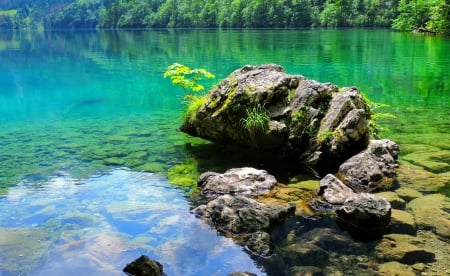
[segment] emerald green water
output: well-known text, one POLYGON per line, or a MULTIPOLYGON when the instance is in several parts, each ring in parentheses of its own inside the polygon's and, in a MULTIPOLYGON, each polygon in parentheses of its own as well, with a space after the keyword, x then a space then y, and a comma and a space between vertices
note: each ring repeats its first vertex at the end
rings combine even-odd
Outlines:
MULTIPOLYGON (((41 255, 17 266, 0 266, 0 272, 15 274, 22 272, 43 273, 53 266, 47 256, 59 251, 57 245, 66 226, 62 217, 72 206, 53 202, 54 211, 31 209, 40 216, 12 223, 15 211, 22 217, 35 201, 41 202, 52 190, 54 179, 64 179, 63 185, 81 187, 79 191, 69 195, 62 189, 56 197, 61 199, 76 198, 74 205, 86 203, 90 208, 75 211, 82 214, 99 213, 100 220, 92 218, 89 227, 96 228, 105 221, 114 229, 114 239, 123 234, 128 242, 138 237, 150 224, 135 225, 112 212, 98 209, 98 205, 122 202, 119 191, 125 189, 127 182, 153 186, 159 191, 172 191, 166 196, 175 197, 166 177, 168 168, 185 163, 197 165, 200 171, 249 164, 206 142, 188 137, 176 131, 180 123, 182 91, 173 87, 162 75, 168 65, 177 61, 193 68, 202 67, 216 74, 216 82, 244 64, 279 63, 290 73, 299 74, 323 82, 331 82, 341 86, 358 86, 373 101, 391 105, 380 110, 394 114, 398 118, 382 121, 391 131, 381 133, 400 144, 402 160, 439 175, 448 175, 450 170, 450 39, 379 30, 248 30, 218 31, 214 30, 144 31, 124 31, 0 32, 0 195, 0 228, 24 227, 29 231, 44 231, 44 236, 51 241, 41 255), (101 194, 109 175, 115 175, 117 171, 124 174, 121 184, 112 185, 111 197, 106 201, 95 199, 95 193, 101 194), (149 173, 157 179, 145 182, 134 173, 149 173), (57 217, 57 226, 48 228, 49 218, 57 217), (18 194, 21 204, 12 204, 11 197, 18 194), (84 186, 97 188, 86 191, 84 186), (131 223, 128 228, 122 226, 126 222, 131 223)), ((127 243, 126 257, 107 265, 110 273, 131 259, 131 253, 148 253, 147 246, 132 246, 132 251, 127 243)), ((219 257, 209 262, 215 264, 205 268, 205 275, 216 273, 220 275, 235 267, 222 263, 219 257)), ((244 254, 248 260, 238 264, 248 270, 260 271, 249 257, 244 254)), ((180 191, 180 211, 188 215, 188 202, 180 191)), ((97 273, 94 267, 81 264, 72 271, 97 273)), ((188 226, 175 220, 170 223, 172 231, 178 232, 188 226)), ((176 274, 178 262, 172 265, 168 256, 163 264, 176 274)), ((223 254, 230 256, 239 251, 237 247, 223 254)), ((83 234, 77 233, 79 240, 90 240, 83 234)), ((18 258, 7 259, 11 264, 20 262, 18 258)), ((129 197, 140 190, 126 190, 129 197)), ((144 212, 138 214, 137 219, 150 215, 144 212)), ((62 245, 72 244, 76 239, 72 238, 62 245)), ((70 257, 58 261, 64 264, 70 257)), ((193 251, 184 252, 188 257, 193 251)))

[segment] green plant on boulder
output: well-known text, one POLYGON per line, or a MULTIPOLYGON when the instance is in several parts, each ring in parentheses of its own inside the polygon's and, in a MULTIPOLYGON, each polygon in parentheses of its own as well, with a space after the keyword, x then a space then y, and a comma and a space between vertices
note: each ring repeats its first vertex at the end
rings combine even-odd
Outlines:
POLYGON ((205 104, 207 100, 207 96, 202 96, 190 95, 187 99, 188 103, 187 104, 186 110, 184 115, 184 119, 189 122, 191 122, 195 121, 198 110, 205 104))
POLYGON ((203 79, 207 79, 214 78, 214 74, 207 71, 203 68, 192 69, 184 65, 178 63, 174 63, 168 66, 164 74, 164 78, 170 77, 172 84, 179 86, 183 89, 185 93, 185 97, 193 96, 193 93, 198 93, 204 91, 204 86, 200 83, 203 79))
POLYGON ((248 131, 253 142, 255 142, 256 138, 259 135, 264 133, 267 131, 270 118, 268 111, 262 105, 258 104, 251 108, 246 108, 246 117, 241 119, 241 125, 248 131))
POLYGON ((179 63, 174 63, 168 66, 164 74, 164 78, 170 77, 172 84, 179 86, 183 89, 184 92, 183 103, 186 104, 186 110, 184 115, 184 119, 190 122, 194 121, 196 114, 200 107, 206 103, 207 98, 203 95, 195 95, 202 93, 205 89, 204 85, 199 82, 205 79, 210 79, 216 77, 211 73, 202 68, 192 69, 186 66, 179 63))

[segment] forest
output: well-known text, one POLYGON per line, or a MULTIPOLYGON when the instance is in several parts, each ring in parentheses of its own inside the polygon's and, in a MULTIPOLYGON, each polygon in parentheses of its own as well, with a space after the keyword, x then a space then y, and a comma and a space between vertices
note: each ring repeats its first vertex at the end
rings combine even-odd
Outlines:
POLYGON ((406 31, 420 31, 434 33, 450 34, 450 0, 192 0, 188 1, 176 0, 0 0, 0 28, 39 28, 43 29, 80 28, 261 28, 364 27, 391 28, 395 30, 406 31))

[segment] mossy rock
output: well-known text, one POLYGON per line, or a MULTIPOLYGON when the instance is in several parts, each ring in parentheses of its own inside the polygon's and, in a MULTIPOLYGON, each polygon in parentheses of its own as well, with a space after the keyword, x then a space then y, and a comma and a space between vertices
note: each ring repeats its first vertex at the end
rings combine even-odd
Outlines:
POLYGON ((120 166, 126 163, 125 162, 123 159, 115 157, 109 157, 111 158, 107 158, 103 160, 103 163, 106 165, 120 166))
POLYGON ((180 186, 189 186, 193 187, 196 186, 198 177, 199 177, 198 166, 197 161, 189 159, 182 164, 176 165, 172 167, 168 170, 168 177, 169 183, 174 184, 180 186))
POLYGON ((427 170, 431 172, 437 173, 441 173, 450 171, 450 151, 446 150, 440 150, 436 151, 416 151, 402 157, 402 159, 411 163, 415 165, 420 166, 427 170))
POLYGON ((429 193, 430 192, 438 192, 442 190, 449 189, 450 185, 450 175, 442 174, 438 174, 430 172, 419 166, 414 165, 404 161, 401 161, 398 169, 397 170, 397 179, 399 183, 400 187, 407 187, 415 190, 421 192, 429 193))
POLYGON ((135 151, 137 152, 133 152, 128 155, 129 158, 138 159, 144 159, 148 156, 148 152, 146 151, 135 151))
POLYGON ((106 142, 117 143, 122 143, 128 141, 129 138, 126 136, 122 136, 119 135, 115 136, 110 136, 105 139, 106 142))
POLYGON ((124 165, 128 168, 134 168, 142 165, 145 164, 145 160, 141 159, 126 159, 124 165))
POLYGON ((319 180, 305 180, 307 181, 302 181, 295 183, 289 184, 290 187, 293 187, 298 188, 304 190, 311 191, 315 191, 319 188, 320 182, 319 180))
POLYGON ((166 173, 168 167, 166 164, 158 162, 146 162, 146 163, 142 165, 135 168, 136 169, 141 171, 157 173, 161 173, 165 174, 165 171, 166 173))

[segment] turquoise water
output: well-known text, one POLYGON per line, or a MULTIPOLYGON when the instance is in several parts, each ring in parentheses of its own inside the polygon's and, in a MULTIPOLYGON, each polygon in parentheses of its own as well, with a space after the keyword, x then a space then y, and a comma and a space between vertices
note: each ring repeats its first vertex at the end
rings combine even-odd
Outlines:
POLYGON ((289 72, 324 82, 332 82, 341 86, 359 86, 372 100, 390 105, 380 110, 397 115, 396 119, 382 122, 392 130, 383 133, 400 144, 402 151, 401 159, 434 173, 444 175, 450 172, 450 42, 448 38, 416 36, 384 30, 238 30, 232 31, 196 30, 162 31, 72 31, 0 33, 0 201, 0 227, 14 239, 27 241, 29 250, 23 254, 18 251, 22 247, 0 237, 1 257, 0 273, 22 273, 41 274, 64 267, 75 274, 85 271, 92 275, 115 271, 140 254, 146 254, 159 259, 172 275, 188 275, 203 266, 205 275, 223 275, 235 269, 258 271, 252 260, 228 240, 216 237, 216 233, 189 215, 189 201, 182 192, 167 183, 167 169, 186 162, 197 164, 199 171, 217 170, 240 165, 253 165, 251 160, 239 160, 220 148, 198 139, 189 138, 176 130, 180 123, 182 92, 161 76, 169 64, 179 62, 194 68, 203 67, 217 75, 213 84, 244 64, 279 63, 289 72), (143 197, 140 186, 145 186, 159 195, 143 197), (203 236, 211 238, 217 246, 202 247, 203 236), (167 201, 172 202, 173 210, 159 210, 158 206, 166 206, 167 201), (192 256, 192 264, 173 259, 172 254, 183 260, 192 256), (106 259, 98 252, 99 248, 110 253, 106 259), (146 202, 150 204, 143 210, 136 207, 146 202), (108 243, 118 247, 109 252, 108 243), (75 255, 84 256, 74 262, 75 255))

